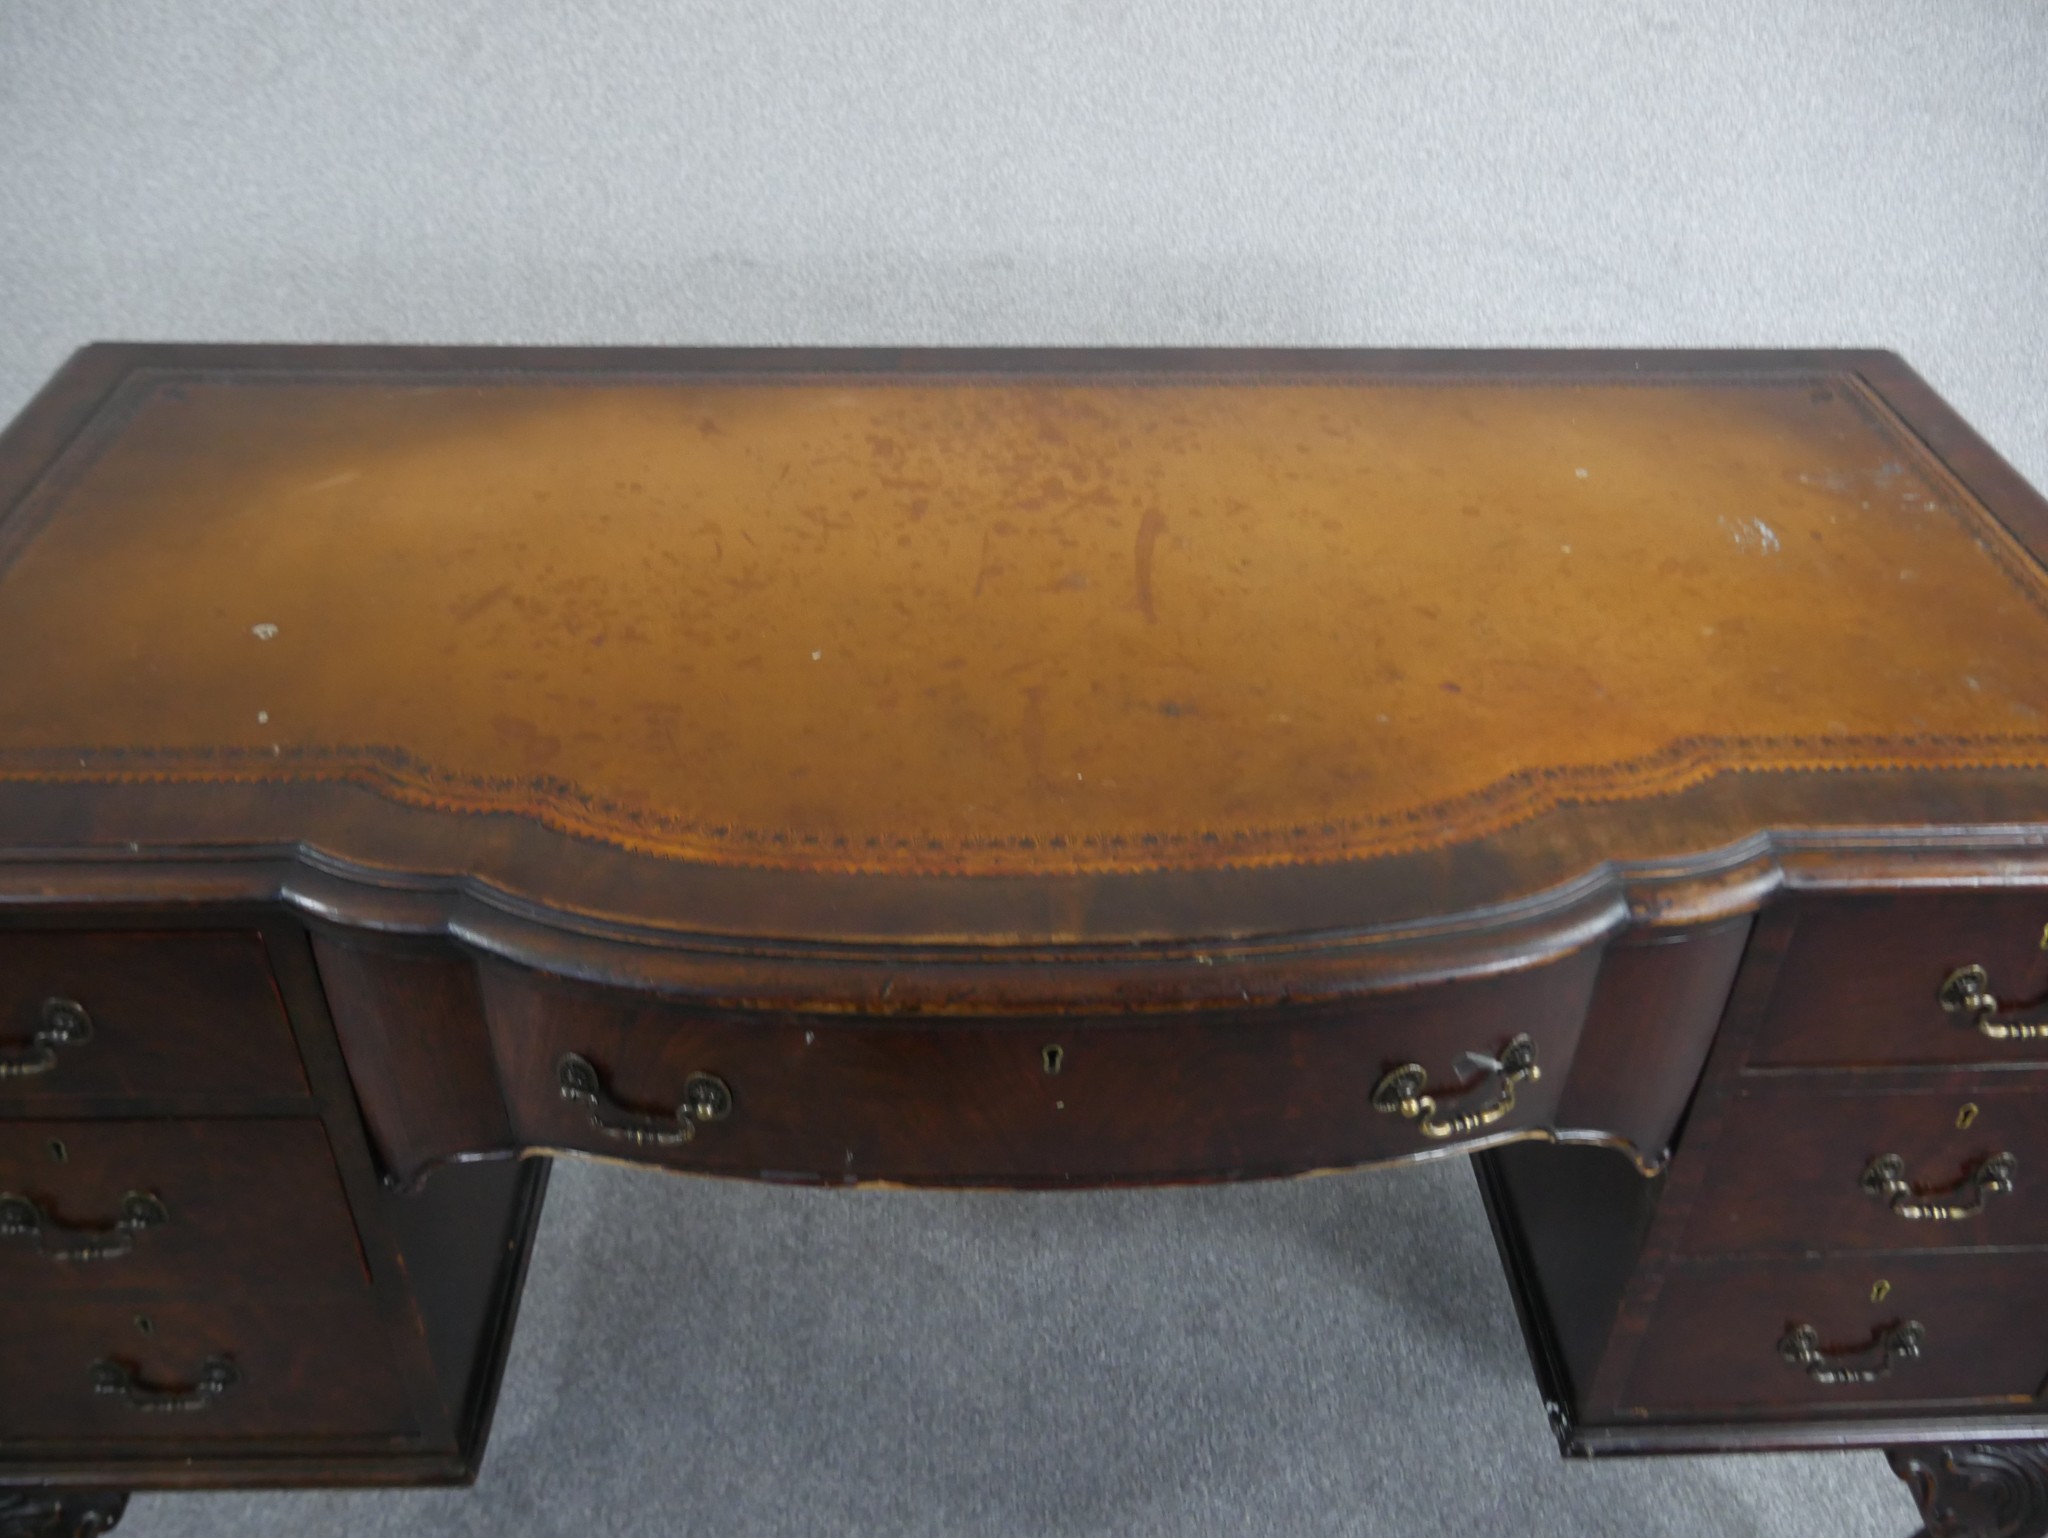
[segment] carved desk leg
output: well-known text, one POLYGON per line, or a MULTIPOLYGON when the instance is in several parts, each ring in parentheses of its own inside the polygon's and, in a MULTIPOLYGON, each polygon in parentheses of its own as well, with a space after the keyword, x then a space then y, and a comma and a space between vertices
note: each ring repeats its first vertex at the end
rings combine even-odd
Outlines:
POLYGON ((95 1538, 112 1530, 120 1521, 129 1498, 125 1492, 63 1491, 0 1488, 0 1538, 95 1538))
POLYGON ((2048 1441, 1986 1443, 1906 1447, 1887 1450, 1893 1470, 1907 1483, 1922 1511, 1926 1538, 2048 1538, 2048 1441))

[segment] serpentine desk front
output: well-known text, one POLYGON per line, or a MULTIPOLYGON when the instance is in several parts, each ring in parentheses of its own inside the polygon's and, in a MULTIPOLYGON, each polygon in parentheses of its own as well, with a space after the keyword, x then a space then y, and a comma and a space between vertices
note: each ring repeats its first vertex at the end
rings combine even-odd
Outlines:
POLYGON ((477 1469, 549 1161, 565 1151, 778 1182, 1041 1186, 1235 1180, 1474 1152, 1542 1390, 1567 1452, 1887 1447, 1939 1533, 2041 1533, 2048 1524, 2048 1015, 2048 507, 1896 358, 1881 353, 1579 354, 540 351, 100 346, 75 356, 0 443, 0 1535, 102 1533, 134 1488, 463 1481, 477 1469))

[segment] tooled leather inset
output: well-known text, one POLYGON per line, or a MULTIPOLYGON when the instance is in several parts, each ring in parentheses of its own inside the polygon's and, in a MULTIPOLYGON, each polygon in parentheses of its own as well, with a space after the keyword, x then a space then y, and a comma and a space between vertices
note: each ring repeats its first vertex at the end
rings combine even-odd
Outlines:
POLYGON ((0 530, 0 648, 49 660, 0 682, 0 777, 97 782, 350 782, 416 807, 513 815, 641 853, 718 863, 860 870, 998 872, 1256 865, 1386 855, 1484 837, 1564 806, 1665 796, 1729 773, 2048 767, 2048 589, 2030 558, 1853 380, 1335 384, 1328 381, 627 381, 526 376, 421 381, 158 378, 132 384, 0 530), (81 619, 67 594, 86 590, 103 608, 81 619))

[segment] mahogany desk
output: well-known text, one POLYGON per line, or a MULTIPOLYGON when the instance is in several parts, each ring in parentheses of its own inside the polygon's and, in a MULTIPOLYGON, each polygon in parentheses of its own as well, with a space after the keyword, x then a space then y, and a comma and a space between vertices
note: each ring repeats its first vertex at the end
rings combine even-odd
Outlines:
POLYGON ((1885 1447, 1944 1535, 2048 1529, 2048 1013, 2048 508, 1896 358, 1878 353, 1644 354, 554 352, 107 346, 74 357, 0 444, 0 1535, 104 1532, 133 1488, 463 1481, 477 1468, 549 1162, 560 1151, 783 1182, 1045 1186, 1239 1179, 1473 1152, 1555 1429, 1566 1452, 1885 1447))

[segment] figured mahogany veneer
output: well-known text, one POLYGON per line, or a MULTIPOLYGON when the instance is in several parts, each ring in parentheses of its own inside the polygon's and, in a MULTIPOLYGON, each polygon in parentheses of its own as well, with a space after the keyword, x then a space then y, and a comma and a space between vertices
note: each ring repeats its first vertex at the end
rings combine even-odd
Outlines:
POLYGON ((2043 1281, 2048 950, 2048 507, 1892 355, 585 351, 108 346, 78 354, 0 442, 0 657, 0 774, 0 1184, 17 1232, 0 1240, 0 1538, 119 1513, 110 1491, 143 1486, 461 1480, 480 1457, 549 1155, 572 1152, 769 1181, 1057 1186, 1257 1178, 1473 1150, 1560 1439, 1572 1451, 1886 1445, 1929 1510, 1992 1510, 1976 1471, 2033 1469, 1977 1444, 2048 1436, 2043 1281), (113 1225, 129 1196, 162 1204, 120 1257, 52 1260, 31 1228, 113 1225), (2004 1154, 1978 1211, 1911 1215, 2004 1154))

